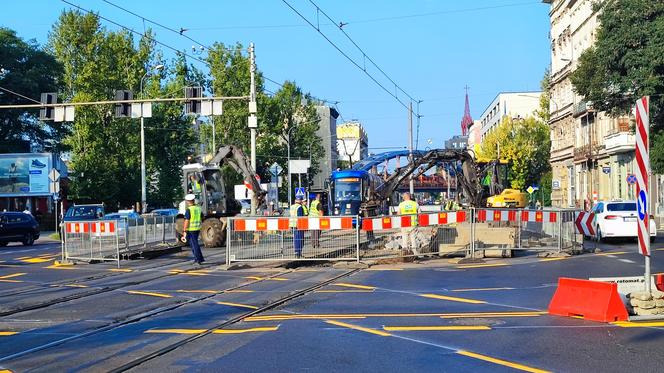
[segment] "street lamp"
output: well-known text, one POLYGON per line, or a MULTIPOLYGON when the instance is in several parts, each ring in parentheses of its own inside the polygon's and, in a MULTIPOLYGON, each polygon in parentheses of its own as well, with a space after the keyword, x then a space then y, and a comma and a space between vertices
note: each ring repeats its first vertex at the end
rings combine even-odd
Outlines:
MULTIPOLYGON (((141 124, 141 131, 140 135, 141 145, 141 213, 147 213, 146 204, 146 175, 145 152, 145 147, 144 124, 144 119, 142 111, 142 102, 141 104, 141 116, 140 120, 141 124)), ((140 81, 140 95, 142 99, 144 98, 143 87, 144 79, 149 76, 156 71, 160 71, 164 68, 164 64, 159 64, 146 71, 140 81)))
POLYGON ((289 206, 293 205, 292 204, 291 187, 291 178, 290 157, 290 139, 291 131, 297 127, 295 126, 291 126, 287 131, 287 152, 288 174, 288 198, 289 206))

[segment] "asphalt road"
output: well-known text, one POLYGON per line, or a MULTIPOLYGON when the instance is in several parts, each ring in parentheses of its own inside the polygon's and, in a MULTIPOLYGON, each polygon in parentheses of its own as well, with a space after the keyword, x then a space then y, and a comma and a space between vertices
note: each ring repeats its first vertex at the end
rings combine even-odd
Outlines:
MULTIPOLYGON (((188 251, 152 259, 123 262, 120 271, 109 263, 60 267, 51 265, 60 248, 57 244, 42 244, 31 247, 9 246, 0 251, 0 367, 17 372, 44 371, 111 371, 115 369, 137 371, 305 371, 588 371, 621 372, 630 370, 659 371, 664 363, 664 324, 602 324, 581 319, 550 316, 545 312, 560 276, 579 278, 642 275, 644 263, 633 242, 615 242, 600 245, 602 252, 571 257, 541 259, 529 254, 510 259, 493 259, 478 265, 457 265, 445 259, 352 271, 325 266, 260 268, 225 271, 218 269, 224 262, 223 251, 205 250, 208 264, 202 267, 192 266, 188 251)), ((664 242, 653 244, 653 273, 664 271, 664 242)))

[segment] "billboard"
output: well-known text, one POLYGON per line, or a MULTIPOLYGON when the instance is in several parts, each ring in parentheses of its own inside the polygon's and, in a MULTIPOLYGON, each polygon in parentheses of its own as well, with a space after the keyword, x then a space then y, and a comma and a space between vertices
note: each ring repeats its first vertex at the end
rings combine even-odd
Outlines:
POLYGON ((48 174, 52 166, 52 158, 50 153, 16 153, 14 154, 0 154, 0 197, 19 196, 41 196, 50 195, 48 174))

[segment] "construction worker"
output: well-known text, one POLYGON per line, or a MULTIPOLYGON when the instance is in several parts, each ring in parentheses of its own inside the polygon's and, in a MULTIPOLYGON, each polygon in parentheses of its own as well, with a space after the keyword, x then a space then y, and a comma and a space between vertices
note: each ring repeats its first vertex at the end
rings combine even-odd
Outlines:
POLYGON ((201 192, 201 186, 200 182, 196 179, 195 175, 191 174, 189 177, 189 191, 196 196, 200 196, 201 192))
POLYGON ((187 194, 185 197, 186 205, 186 209, 184 217, 183 241, 188 240, 190 246, 194 257, 194 263, 200 265, 205 261, 198 242, 199 233, 201 228, 202 218, 202 212, 200 207, 195 204, 195 200, 196 196, 193 194, 187 194))
POLYGON ((417 214, 419 211, 419 206, 416 201, 411 200, 411 195, 407 192, 402 194, 403 200, 399 205, 399 215, 407 215, 411 216, 411 227, 402 227, 401 231, 402 233, 402 248, 404 249, 411 248, 414 254, 418 256, 417 249, 415 243, 414 227, 418 226, 417 225, 417 214))
POLYGON ((297 258, 301 257, 302 253, 302 249, 304 242, 304 231, 297 228, 297 221, 298 217, 306 216, 304 210, 301 197, 296 197, 295 202, 290 208, 290 226, 293 232, 293 239, 294 251, 297 258))
MULTIPOLYGON (((322 204, 320 202, 320 194, 314 194, 314 199, 311 203, 308 216, 317 218, 324 215, 322 204)), ((315 248, 320 247, 320 240, 321 230, 312 230, 311 234, 312 242, 312 247, 315 248)))

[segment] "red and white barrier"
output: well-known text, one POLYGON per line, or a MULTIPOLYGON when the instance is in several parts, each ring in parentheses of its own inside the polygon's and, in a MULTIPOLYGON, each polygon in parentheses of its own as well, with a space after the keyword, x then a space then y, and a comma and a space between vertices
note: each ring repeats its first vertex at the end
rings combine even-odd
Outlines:
POLYGON ((542 211, 521 211, 521 222, 534 222, 549 223, 553 223, 557 222, 558 218, 558 213, 556 212, 542 211))
POLYGON ((466 211, 458 211, 454 212, 445 212, 430 214, 420 214, 418 217, 419 221, 418 222, 420 226, 442 225, 465 222, 467 217, 466 211))
POLYGON ((517 211, 515 210, 485 209, 477 211, 477 221, 482 222, 517 222, 517 211))
POLYGON ((585 212, 577 212, 575 222, 576 232, 585 236, 594 236, 595 234, 592 224, 594 217, 594 213, 585 212))
POLYGON ((477 222, 515 222, 519 220, 523 222, 554 223, 558 221, 558 212, 554 212, 538 210, 525 210, 521 211, 513 210, 488 209, 477 210, 477 222))
POLYGON ((353 228, 353 217, 322 217, 318 218, 306 217, 298 218, 262 218, 234 219, 232 229, 235 231, 285 231, 290 229, 290 221, 293 220, 298 229, 303 230, 341 230, 353 228))
POLYGON ((110 235, 115 233, 115 222, 110 221, 108 222, 97 222, 91 225, 92 232, 95 233, 105 235, 103 234, 108 234, 110 235))
POLYGON ((90 223, 86 222, 76 222, 74 223, 67 223, 65 224, 66 228, 66 233, 88 233, 89 229, 90 223))
POLYGON ((417 224, 412 225, 412 220, 415 216, 406 215, 402 216, 391 216, 372 218, 367 218, 362 220, 362 230, 367 231, 375 231, 409 227, 416 226, 421 226, 442 225, 451 224, 459 222, 464 222, 466 219, 466 211, 458 211, 454 212, 448 212, 425 214, 417 214, 417 224))

